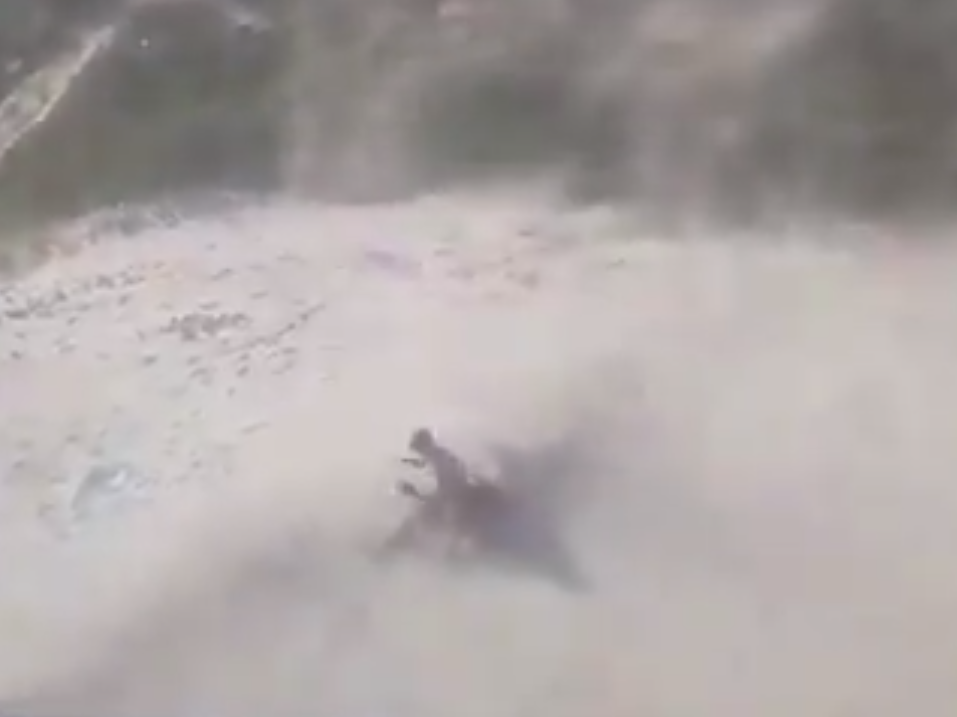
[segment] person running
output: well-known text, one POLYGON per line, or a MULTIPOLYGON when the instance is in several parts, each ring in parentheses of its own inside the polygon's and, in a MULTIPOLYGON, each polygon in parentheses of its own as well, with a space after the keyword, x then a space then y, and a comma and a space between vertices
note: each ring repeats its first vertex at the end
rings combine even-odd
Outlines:
POLYGON ((437 528, 447 533, 450 541, 448 548, 450 555, 459 554, 470 546, 474 547, 475 530, 481 528, 474 521, 481 522, 483 509, 488 507, 488 500, 498 496, 494 484, 475 475, 457 455, 438 441, 428 428, 419 428, 413 432, 407 448, 415 455, 402 458, 402 462, 420 468, 430 469, 434 476, 435 488, 425 492, 410 482, 400 481, 398 485, 399 492, 420 502, 422 508, 410 518, 390 541, 393 545, 405 543, 424 528, 437 528))
POLYGON ((424 498, 433 508, 436 517, 442 522, 451 525, 460 517, 464 505, 468 500, 475 485, 464 462, 449 449, 438 442, 432 432, 426 428, 419 428, 413 432, 408 447, 415 455, 403 459, 404 463, 417 467, 430 469, 435 479, 435 489, 429 494, 418 493, 418 497, 424 498))

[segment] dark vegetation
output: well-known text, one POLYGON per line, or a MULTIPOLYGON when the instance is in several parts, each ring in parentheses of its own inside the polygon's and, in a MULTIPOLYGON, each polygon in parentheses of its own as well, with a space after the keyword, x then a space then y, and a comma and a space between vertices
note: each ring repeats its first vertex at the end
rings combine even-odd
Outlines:
POLYGON ((545 169, 565 178, 572 198, 642 201, 664 213, 698 212, 739 223, 786 211, 852 214, 880 218, 949 215, 957 192, 957 7, 948 0, 924 0, 918 13, 908 0, 840 0, 831 3, 789 44, 742 68, 708 74, 710 53, 721 60, 722 18, 739 18, 742 27, 758 13, 793 7, 797 0, 761 3, 739 0, 688 3, 714 26, 683 45, 664 45, 649 28, 668 0, 477 1, 482 17, 458 24, 440 20, 435 0, 375 1, 301 0, 245 2, 181 1, 124 9, 118 0, 0 0, 0 92, 6 93, 86 28, 112 20, 120 24, 118 40, 78 82, 53 117, 0 163, 0 218, 8 221, 70 216, 101 206, 213 191, 272 191, 303 183, 317 194, 339 185, 371 183, 388 158, 400 193, 545 169), (291 180, 287 168, 290 155, 313 168, 291 180), (354 174, 362 150, 372 155, 371 170, 354 174), (235 8, 248 10, 256 22, 236 18, 235 8))

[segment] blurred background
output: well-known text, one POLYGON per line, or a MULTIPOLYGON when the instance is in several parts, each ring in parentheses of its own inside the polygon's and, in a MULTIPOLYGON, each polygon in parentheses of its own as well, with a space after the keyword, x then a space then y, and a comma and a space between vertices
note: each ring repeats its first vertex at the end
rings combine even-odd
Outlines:
POLYGON ((0 7, 0 215, 8 221, 70 216, 96 207, 161 198, 289 191, 348 201, 394 199, 462 183, 549 176, 577 201, 642 201, 667 222, 689 213, 739 224, 791 212, 907 219, 935 217, 949 210, 955 189, 957 96, 957 6, 944 0, 845 0, 307 0, 5 0, 0 7))

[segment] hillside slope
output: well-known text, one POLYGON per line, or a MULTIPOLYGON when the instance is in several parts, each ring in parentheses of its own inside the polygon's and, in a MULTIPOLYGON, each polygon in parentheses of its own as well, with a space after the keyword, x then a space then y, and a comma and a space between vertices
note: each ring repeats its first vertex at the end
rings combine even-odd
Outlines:
POLYGON ((541 201, 459 196, 372 210, 277 205, 97 241, 2 289, 1 546, 8 577, 0 587, 0 702, 22 715, 319 715, 743 715, 865 714, 874 717, 953 715, 957 524, 954 254, 881 241, 758 244, 725 236, 678 243, 658 241, 614 212, 575 213, 541 201), (490 561, 466 571, 420 558, 374 566, 367 552, 403 515, 390 490, 408 432, 424 422, 484 466, 509 449, 507 479, 530 494, 529 544, 506 562, 490 561))

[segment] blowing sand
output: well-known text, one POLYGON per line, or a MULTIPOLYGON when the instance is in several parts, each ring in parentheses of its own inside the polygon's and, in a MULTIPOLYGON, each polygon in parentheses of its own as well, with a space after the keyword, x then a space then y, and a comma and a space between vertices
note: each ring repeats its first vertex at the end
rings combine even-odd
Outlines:
POLYGON ((99 236, 81 251, 4 286, 0 295, 0 467, 4 472, 0 504, 0 699, 14 715, 110 716, 586 716, 952 715, 957 707, 957 482, 957 287, 951 251, 804 241, 657 241, 612 214, 458 197, 378 209, 327 209, 279 204, 122 236, 99 236), (458 570, 421 557, 374 565, 367 552, 403 515, 390 490, 409 431, 422 423, 490 471, 508 454, 506 476, 536 501, 535 547, 515 560, 458 570))

